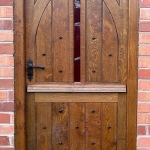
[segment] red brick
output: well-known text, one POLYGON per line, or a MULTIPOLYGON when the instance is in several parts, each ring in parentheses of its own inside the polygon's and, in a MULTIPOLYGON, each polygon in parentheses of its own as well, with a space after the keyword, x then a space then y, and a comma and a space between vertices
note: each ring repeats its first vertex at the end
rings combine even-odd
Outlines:
POLYGON ((3 18, 12 18, 13 16, 13 7, 0 7, 0 17, 3 18))
POLYGON ((150 45, 140 45, 139 48, 139 55, 150 56, 150 45))
POLYGON ((9 101, 14 101, 14 91, 9 91, 9 101))
POLYGON ((14 148, 0 148, 0 150, 14 150, 14 148))
POLYGON ((146 113, 139 113, 137 118, 138 122, 138 124, 149 124, 150 122, 150 114, 146 113))
POLYGON ((140 19, 143 20, 149 20, 150 18, 150 9, 140 9, 140 19))
POLYGON ((139 69, 138 72, 138 78, 141 79, 150 79, 150 69, 139 69))
POLYGON ((10 139, 6 136, 0 136, 0 144, 1 146, 6 145, 10 145, 9 140, 10 139))
POLYGON ((0 31, 0 41, 3 42, 12 42, 13 40, 13 32, 12 31, 10 32, 11 31, 8 32, 0 31))
POLYGON ((8 114, 0 114, 0 123, 10 123, 10 115, 8 114))
POLYGON ((149 150, 149 148, 137 148, 137 150, 149 150))
POLYGON ((2 103, 1 101, 0 106, 0 112, 13 112, 14 110, 14 103, 12 102, 4 102, 2 103))
POLYGON ((150 33, 140 33, 139 36, 139 43, 142 44, 146 43, 150 43, 150 33))
POLYGON ((13 79, 0 79, 0 88, 5 89, 11 88, 12 90, 14 83, 13 79))
POLYGON ((150 68, 150 57, 145 57, 147 56, 143 57, 145 56, 140 56, 138 60, 138 67, 141 68, 150 68))
POLYGON ((138 106, 138 112, 150 112, 150 103, 139 103, 138 106))
POLYGON ((137 133, 139 134, 137 135, 146 135, 146 130, 145 126, 138 126, 138 128, 136 129, 138 129, 137 133))
POLYGON ((13 4, 13 0, 0 0, 0 6, 11 6, 13 4))
POLYGON ((0 44, 0 54, 13 54, 13 44, 0 44))
POLYGON ((140 0, 140 7, 150 7, 150 0, 140 0))
POLYGON ((0 125, 0 134, 13 134, 14 132, 14 126, 12 125, 0 125))
POLYGON ((3 100, 1 101, 7 100, 7 95, 6 91, 0 91, 0 101, 3 100))
POLYGON ((150 31, 150 22, 140 22, 139 25, 139 31, 143 31, 148 32, 150 31))
POLYGON ((2 56, 1 54, 0 59, 0 66, 14 66, 14 58, 11 56, 2 56))
POLYGON ((146 91, 150 91, 150 81, 144 80, 140 80, 138 85, 138 89, 141 90, 146 91))
POLYGON ((150 137, 139 137, 137 143, 138 146, 143 147, 149 147, 150 145, 150 137))
POLYGON ((11 20, 0 20, 0 30, 12 30, 13 28, 13 24, 11 20))
POLYGON ((8 68, 4 67, 6 68, 3 67, 1 68, 0 69, 0 77, 13 77, 13 68, 8 68))

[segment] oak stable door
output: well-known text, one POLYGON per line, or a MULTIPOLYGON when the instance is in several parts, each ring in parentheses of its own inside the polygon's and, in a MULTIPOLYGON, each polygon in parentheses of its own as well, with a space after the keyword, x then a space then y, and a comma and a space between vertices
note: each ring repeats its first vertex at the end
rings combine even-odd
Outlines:
POLYGON ((128 76, 127 72, 128 68, 128 48, 129 0, 25 0, 25 33, 26 65, 26 84, 27 88, 26 99, 26 119, 27 141, 27 150, 129 150, 126 146, 127 120, 127 82, 128 76))

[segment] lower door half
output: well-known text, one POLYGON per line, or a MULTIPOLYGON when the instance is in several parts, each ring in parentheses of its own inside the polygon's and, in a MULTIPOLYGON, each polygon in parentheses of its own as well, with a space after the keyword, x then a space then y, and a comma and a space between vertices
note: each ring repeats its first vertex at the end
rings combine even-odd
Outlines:
POLYGON ((27 133, 27 150, 125 150, 126 148, 126 93, 27 93, 26 107, 27 133))

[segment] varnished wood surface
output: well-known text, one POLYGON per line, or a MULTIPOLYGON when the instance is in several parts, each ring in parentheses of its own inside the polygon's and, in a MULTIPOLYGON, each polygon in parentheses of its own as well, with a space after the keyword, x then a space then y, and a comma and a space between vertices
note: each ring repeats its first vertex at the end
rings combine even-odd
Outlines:
MULTIPOLYGON (((135 0, 129 0, 129 4, 127 0, 117 1, 109 0, 103 1, 107 4, 109 9, 110 9, 118 30, 118 36, 120 40, 120 45, 118 55, 118 59, 117 63, 119 64, 118 71, 118 82, 121 84, 127 85, 127 93, 121 93, 119 96, 117 95, 118 100, 112 101, 114 100, 104 97, 107 100, 94 101, 94 98, 88 101, 91 103, 95 102, 100 103, 106 103, 101 105, 101 114, 108 114, 106 118, 102 115, 103 116, 102 121, 102 128, 104 127, 103 133, 105 138, 106 135, 111 135, 110 142, 101 141, 102 143, 102 147, 109 149, 116 149, 116 139, 118 144, 117 149, 136 150, 136 110, 137 80, 137 57, 138 25, 138 2, 135 0), (120 124, 109 133, 108 131, 105 131, 105 125, 110 120, 111 124, 120 124), (122 117, 127 117, 127 123, 122 119, 122 117), (109 105, 110 109, 106 109, 105 105, 109 105), (124 129, 120 132, 122 125, 124 129), (120 13, 117 13, 121 10, 124 10, 120 13), (126 104, 126 108, 122 107, 126 104), (121 19, 123 21, 116 21, 121 19), (118 115, 119 111, 121 113, 118 115), (113 116, 112 118, 109 116, 113 116), (112 119, 105 119, 110 118, 112 119)), ((34 140, 35 134, 31 127, 31 123, 36 124, 37 122, 33 121, 28 124, 25 119, 25 113, 28 113, 27 110, 30 110, 34 112, 27 114, 30 115, 35 113, 33 108, 34 102, 38 103, 36 95, 41 93, 35 93, 35 99, 33 96, 31 101, 28 105, 30 108, 25 109, 25 100, 26 94, 31 94, 26 92, 25 79, 27 77, 25 71, 26 66, 25 59, 25 55, 27 59, 26 61, 30 58, 34 61, 34 65, 38 64, 37 63, 35 56, 34 32, 37 27, 34 20, 38 19, 41 15, 40 9, 35 8, 38 4, 42 2, 42 5, 38 5, 41 7, 44 3, 49 1, 30 0, 26 1, 22 0, 23 1, 14 0, 14 10, 15 20, 14 24, 15 58, 15 116, 15 150, 26 150, 26 143, 29 141, 34 141, 35 143, 30 144, 30 150, 35 149, 34 144, 38 142, 34 140), (26 24, 26 28, 24 33, 24 20, 26 24), (26 55, 24 49, 26 47, 26 55), (37 9, 36 13, 33 11, 37 9), (30 135, 28 134, 31 130, 30 135), (25 124, 27 126, 25 129, 25 124)), ((85 55, 86 49, 85 44, 86 36, 85 38, 86 23, 85 16, 87 11, 86 8, 86 2, 83 0, 81 0, 82 9, 81 10, 81 31, 82 29, 81 38, 81 65, 81 80, 84 84, 86 77, 85 71, 86 61, 85 55)), ((47 75, 42 72, 42 77, 38 77, 37 81, 49 82, 52 75, 47 75)), ((72 66, 70 66, 70 72, 68 72, 68 82, 73 81, 72 72, 72 66)), ((50 48, 49 46, 38 43, 38 47, 43 49, 41 52, 45 51, 45 48, 50 48)), ((36 76, 41 76, 35 74, 36 71, 34 71, 34 77, 30 83, 27 79, 27 83, 33 84, 36 80, 35 81, 36 76)), ((62 100, 67 103, 68 109, 68 114, 66 114, 65 118, 69 117, 70 113, 69 114, 70 107, 68 103, 73 101, 66 101, 62 100)), ((70 52, 70 56, 68 56, 67 62, 72 63, 72 58, 73 52, 70 52)), ((39 31, 38 36, 39 40, 44 39, 41 31, 39 31)), ((46 112, 42 114, 47 114, 49 110, 45 109, 44 105, 43 103, 41 110, 46 112)), ((108 79, 103 75, 106 81, 112 82, 112 78, 114 78, 115 74, 108 79)), ((69 27, 69 32, 72 32, 73 24, 73 18, 71 24, 69 27)), ((64 134, 68 133, 67 139, 69 139, 69 124, 68 129, 64 134)), ((55 114, 56 117, 53 125, 57 122, 57 118, 59 115, 55 114)), ((65 81, 65 78, 60 78, 56 81, 65 81)), ((40 96, 39 106, 43 100, 42 96, 40 96)), ((48 96, 45 102, 51 103, 48 96)), ((47 62, 42 60, 40 63, 39 59, 38 66, 41 62, 47 64, 47 62)), ((73 12, 70 7, 69 8, 69 14, 73 12)), ((56 149, 62 149, 59 147, 56 145, 56 149)), ((67 122, 68 120, 64 118, 64 122, 67 122)), ((82 100, 83 103, 87 102, 86 100, 82 100)), ((66 6, 74 6, 70 3, 70 4, 66 6)), ((63 4, 61 8, 66 8, 63 4)), ((69 42, 73 42, 69 37, 69 42)), ((47 61, 51 57, 47 56, 47 61)), ((44 145, 39 143, 39 147, 44 145)), ((66 142, 64 146, 67 150, 66 142)), ((60 102, 60 101, 57 96, 57 101, 60 102)), ((68 13, 66 9, 64 13, 68 13)), ((64 18, 68 19, 64 14, 64 18)), ((78 104, 82 101, 78 101, 77 105, 78 104)), ((40 122, 40 117, 43 116, 38 116, 40 122)), ((70 14, 70 21, 72 16, 70 14)), ((46 53, 50 56, 52 54, 46 53)), ((72 37, 73 33, 69 36, 72 37)), ((64 47, 68 47, 65 44, 64 47)), ((38 55, 40 57, 40 51, 38 55)), ((84 105, 84 111, 85 109, 85 103, 84 105)), ((40 27, 39 29, 44 30, 40 27)), ((32 119, 34 115, 30 118, 32 119)), ((54 135, 53 137, 57 139, 54 135)), ((50 22, 47 23, 50 25, 50 22)), ((69 99, 69 96, 66 97, 69 99)), ((57 140, 54 142, 57 143, 57 140)), ((71 93, 67 93, 68 95, 71 93)))
POLYGON ((26 90, 25 85, 25 74, 26 76, 25 69, 25 65, 26 67, 25 60, 25 54, 24 43, 25 45, 24 38, 24 33, 25 35, 24 28, 24 5, 24 0, 18 1, 19 0, 15 0, 14 3, 14 9, 13 13, 14 17, 14 58, 15 56, 14 64, 15 68, 14 73, 15 82, 14 83, 14 88, 15 96, 14 94, 15 99, 14 103, 15 103, 15 125, 15 141, 14 146, 15 144, 15 149, 18 150, 23 149, 21 150, 26 150, 26 133, 25 122, 26 124, 25 115, 25 94, 26 90))
POLYGON ((117 107, 116 103, 110 104, 112 103, 105 103, 103 104, 102 105, 102 120, 101 118, 102 124, 102 150, 116 150, 117 146, 117 132, 116 134, 117 126, 117 107))
POLYGON ((35 95, 36 99, 35 97, 35 102, 77 102, 75 103, 82 102, 118 102, 118 93, 111 93, 107 94, 101 93, 36 93, 35 95))
MULTIPOLYGON (((52 116, 52 113, 51 115, 52 110, 51 103, 45 103, 39 104, 41 103, 36 103, 36 137, 33 138, 36 138, 36 150, 51 150, 52 142, 51 143, 52 139, 52 135, 51 133, 52 129, 51 129, 52 127, 50 126, 52 122, 51 123, 52 119, 51 120, 52 116)), ((33 127, 33 124, 32 125, 33 127)))
POLYGON ((27 78, 27 82, 32 84, 38 82, 73 82, 73 44, 74 46, 73 39, 73 1, 66 1, 60 0, 59 2, 56 0, 53 1, 49 0, 42 0, 44 1, 39 0, 33 1, 35 0, 26 0, 25 3, 25 9, 26 13, 25 16, 26 26, 25 24, 26 30, 25 38, 26 40, 26 60, 27 62, 30 58, 33 62, 33 66, 44 66, 45 68, 44 70, 38 69, 33 69, 33 78, 31 82, 27 78))
POLYGON ((129 1, 129 30, 128 37, 129 41, 128 46, 128 62, 129 60, 128 67, 128 75, 127 84, 128 88, 127 93, 127 149, 131 150, 135 150, 136 148, 137 122, 137 93, 138 85, 137 78, 138 80, 137 73, 137 68, 138 62, 137 64, 138 46, 138 21, 139 15, 138 4, 139 4, 137 0, 131 0, 133 1, 129 1))
POLYGON ((86 20, 85 24, 86 30, 85 34, 86 40, 85 46, 86 48, 86 54, 85 52, 86 60, 85 64, 86 72, 86 81, 89 82, 96 82, 101 81, 101 65, 102 67, 101 58, 102 38, 102 30, 101 32, 102 24, 102 0, 96 0, 90 1, 92 0, 89 0, 85 1, 86 5, 85 11, 86 9, 86 20))
POLYGON ((35 104, 35 93, 29 93, 26 98, 26 138, 27 136, 26 142, 27 140, 26 144, 27 150, 37 149, 36 148, 36 119, 35 104))
MULTIPOLYGON (((102 81, 107 82, 118 82, 118 74, 119 76, 118 67, 118 56, 120 36, 118 36, 118 28, 116 28, 116 22, 118 22, 119 20, 119 18, 116 20, 114 20, 114 16, 112 15, 112 11, 108 4, 107 3, 103 3, 103 30, 102 28, 103 34, 103 39, 102 56, 102 62, 101 60, 102 66, 102 81)), ((114 6, 114 9, 118 9, 116 8, 114 6)), ((120 21, 121 22, 121 19, 120 21)))
POLYGON ((70 149, 73 149, 78 150, 85 149, 85 121, 84 122, 85 118, 85 113, 84 113, 86 108, 84 103, 70 103, 69 112, 70 112, 69 116, 70 120, 70 130, 69 134, 70 138, 70 149))
POLYGON ((102 122, 101 117, 101 105, 100 103, 96 103, 90 102, 92 103, 86 103, 86 128, 85 126, 86 130, 86 137, 85 135, 86 141, 86 149, 97 150, 99 150, 102 144, 101 142, 102 138, 100 135, 101 135, 102 128, 101 127, 102 122))
POLYGON ((52 149, 55 150, 69 150, 69 129, 68 114, 69 116, 68 109, 68 103, 53 103, 52 106, 52 134, 51 132, 52 136, 52 149))
POLYGON ((55 93, 62 92, 84 92, 86 93, 91 92, 89 93, 94 92, 110 92, 114 93, 119 92, 126 92, 126 86, 124 85, 106 85, 108 84, 104 85, 86 85, 82 84, 76 85, 75 84, 69 85, 44 85, 40 84, 42 85, 28 85, 27 90, 29 92, 57 92, 55 93))

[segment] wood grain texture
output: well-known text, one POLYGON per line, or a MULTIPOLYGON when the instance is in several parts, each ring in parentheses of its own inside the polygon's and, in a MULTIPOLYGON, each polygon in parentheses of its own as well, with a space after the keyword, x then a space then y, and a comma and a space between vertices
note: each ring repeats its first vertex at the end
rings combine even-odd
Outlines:
POLYGON ((68 114, 68 103, 52 103, 52 121, 53 119, 52 124, 52 149, 55 150, 69 150, 69 136, 68 138, 69 133, 68 118, 69 117, 68 114))
POLYGON ((85 103, 70 103, 69 112, 69 118, 70 126, 69 124, 70 130, 70 149, 73 150, 71 149, 78 150, 84 150, 85 148, 85 103))
POLYGON ((81 14, 80 19, 80 51, 81 57, 80 64, 81 62, 80 73, 81 73, 80 77, 81 83, 85 83, 86 79, 86 75, 85 77, 86 73, 85 66, 86 64, 85 63, 86 59, 85 61, 86 49, 85 45, 86 43, 86 39, 85 34, 86 36, 85 31, 85 24, 86 26, 85 21, 86 18, 85 17, 86 13, 85 10, 86 12, 85 7, 85 0, 80 0, 82 10, 81 8, 80 13, 81 11, 80 16, 81 14))
POLYGON ((89 93, 87 92, 94 93, 92 92, 97 93, 102 92, 104 93, 109 92, 113 92, 111 93, 116 92, 114 93, 119 92, 126 92, 126 86, 124 85, 104 85, 100 84, 102 85, 90 84, 92 85, 88 84, 90 85, 86 84, 88 85, 81 84, 73 85, 75 84, 69 85, 61 85, 61 86, 56 84, 50 85, 46 85, 41 84, 37 85, 30 85, 27 87, 27 91, 30 92, 57 92, 55 93, 62 92, 69 92, 67 93, 74 92, 82 92, 89 93))
POLYGON ((117 132, 117 107, 116 103, 103 103, 102 106, 102 121, 101 119, 102 123, 102 150, 116 150, 117 146, 117 136, 116 138, 117 132))
POLYGON ((52 35, 53 59, 53 74, 54 72, 53 81, 56 82, 67 82, 69 79, 69 69, 68 64, 70 64, 69 59, 70 52, 69 47, 69 10, 68 1, 60 0, 59 1, 55 0, 53 2, 53 8, 52 27, 52 35))
POLYGON ((51 29, 51 16, 52 18, 51 11, 51 0, 47 5, 43 11, 43 12, 40 19, 37 27, 35 28, 37 29, 35 33, 35 43, 36 59, 36 65, 39 66, 44 66, 45 68, 44 70, 40 69, 36 69, 35 73, 36 75, 36 81, 39 82, 48 82, 52 81, 52 74, 53 76, 52 67, 52 49, 51 44, 52 46, 51 39, 52 32, 51 29))
POLYGON ((96 82, 101 81, 101 56, 102 38, 102 20, 102 0, 96 0, 90 1, 92 0, 87 0, 86 3, 86 36, 86 63, 86 81, 89 82, 96 82))
MULTIPOLYGON (((25 42, 26 62, 30 59, 32 60, 34 65, 36 65, 35 59, 35 55, 34 40, 34 31, 35 27, 33 26, 35 26, 34 19, 35 18, 34 15, 35 14, 34 9, 34 0, 26 0, 25 2, 24 0, 25 6, 25 21, 24 19, 25 23, 25 36, 24 38, 25 42)), ((31 84, 35 83, 35 70, 33 70, 33 77, 32 81, 29 81, 27 76, 25 76, 26 78, 26 82, 27 84, 31 84)), ((26 66, 27 68, 27 63, 26 66)))
POLYGON ((102 57, 102 62, 101 60, 102 66, 102 81, 105 82, 109 83, 110 82, 118 82, 118 61, 119 43, 119 37, 117 32, 116 23, 113 18, 112 13, 110 13, 114 10, 110 10, 106 4, 104 2, 103 5, 103 27, 102 31, 103 37, 102 57))
POLYGON ((86 149, 89 150, 87 149, 99 150, 101 146, 101 135, 100 137, 101 133, 101 107, 100 103, 86 103, 86 122, 85 120, 86 124, 86 137, 85 135, 86 141, 86 149))
POLYGON ((26 134, 27 140, 26 138, 27 144, 27 150, 31 150, 36 149, 36 123, 35 116, 36 118, 35 113, 35 93, 28 93, 26 99, 26 134))
POLYGON ((119 51, 119 59, 118 61, 119 65, 118 69, 119 73, 119 83, 124 84, 128 83, 127 82, 127 71, 128 65, 127 67, 128 61, 128 53, 127 49, 128 45, 128 33, 129 29, 128 27, 129 21, 129 17, 128 13, 129 9, 129 2, 125 0, 121 0, 123 1, 120 1, 120 7, 122 11, 121 10, 120 14, 122 18, 122 21, 120 23, 121 31, 119 51))
POLYGON ((82 102, 118 102, 118 93, 109 94, 99 93, 36 93, 35 96, 36 96, 36 100, 34 101, 39 102, 77 102, 75 103, 82 102))
POLYGON ((128 40, 129 40, 128 47, 128 77, 127 84, 128 88, 127 92, 127 115, 128 113, 127 120, 127 146, 128 150, 132 150, 136 149, 136 140, 137 122, 137 92, 138 86, 137 78, 138 80, 137 73, 137 60, 138 42, 138 18, 139 14, 138 5, 139 5, 138 1, 134 0, 130 0, 129 3, 129 27, 128 40))
POLYGON ((23 1, 14 0, 14 10, 13 12, 14 16, 14 20, 17 22, 14 22, 14 46, 15 52, 14 54, 15 58, 14 63, 15 67, 14 74, 15 81, 14 85, 15 97, 15 120, 15 141, 14 146, 15 144, 15 149, 18 150, 23 149, 21 150, 26 150, 26 136, 25 121, 26 123, 25 116, 25 89, 26 91, 25 84, 25 61, 24 36, 25 31, 24 28, 25 24, 24 26, 24 1, 22 0, 23 1))
POLYGON ((69 55, 70 53, 68 60, 69 58, 69 66, 68 64, 69 72, 69 82, 72 83, 74 82, 74 72, 73 74, 74 70, 74 8, 73 10, 74 5, 74 1, 71 1, 69 0, 69 55))
POLYGON ((122 149, 122 150, 126 150, 126 144, 121 144, 126 142, 127 128, 127 101, 126 94, 122 93, 121 93, 119 94, 118 95, 118 110, 117 114, 118 112, 117 116, 118 120, 117 131, 118 129, 117 134, 117 148, 118 150, 121 145, 122 149))
POLYGON ((51 150, 51 144, 52 146, 51 139, 51 116, 52 118, 51 111, 51 103, 36 103, 36 150, 51 150))

